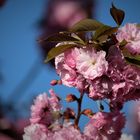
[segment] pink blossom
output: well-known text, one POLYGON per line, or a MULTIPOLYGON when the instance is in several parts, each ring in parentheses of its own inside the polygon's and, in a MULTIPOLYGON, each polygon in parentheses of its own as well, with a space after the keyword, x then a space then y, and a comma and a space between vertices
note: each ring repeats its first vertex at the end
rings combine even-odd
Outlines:
POLYGON ((132 100, 139 99, 140 97, 139 93, 140 89, 140 71, 138 67, 128 64, 127 64, 122 55, 120 50, 119 50, 117 46, 111 46, 109 50, 109 54, 107 58, 109 66, 108 68, 107 75, 112 81, 112 90, 109 94, 110 96, 108 97, 114 105, 119 103, 123 104, 125 102, 129 100, 132 100))
MULTIPOLYGON (((88 80, 92 80, 105 74, 108 68, 108 64, 105 58, 105 52, 103 51, 96 52, 93 48, 89 47, 83 48, 75 48, 77 47, 70 49, 56 57, 55 61, 56 69, 57 72, 61 78, 63 84, 70 87, 75 87, 79 89, 81 91, 86 91, 88 86, 89 86, 88 80)), ((59 45, 58 43, 57 47, 59 45)), ((64 44, 66 43, 65 41, 64 44)))
POLYGON ((74 87, 75 86, 75 82, 78 75, 77 75, 76 71, 69 67, 68 65, 64 64, 61 68, 61 72, 59 74, 61 78, 63 84, 70 87, 74 87))
POLYGON ((60 75, 62 82, 64 85, 71 87, 75 85, 75 81, 77 76, 76 71, 66 64, 65 63, 64 54, 61 54, 55 58, 55 64, 57 73, 60 75))
POLYGON ((79 52, 78 53, 78 48, 72 48, 74 49, 70 49, 64 53, 64 60, 67 65, 72 68, 75 68, 76 66, 76 58, 79 52))
POLYGON ((49 96, 49 100, 52 110, 55 111, 60 111, 61 110, 61 106, 59 101, 59 97, 57 97, 53 89, 50 89, 49 92, 51 96, 50 98, 49 96))
POLYGON ((80 89, 78 90, 82 93, 85 91, 87 91, 87 89, 89 85, 89 84, 85 78, 81 75, 79 74, 76 79, 75 81, 75 85, 77 89, 80 89))
POLYGON ((126 46, 125 47, 133 54, 140 54, 140 28, 136 25, 138 24, 127 23, 129 24, 127 24, 123 27, 118 30, 117 36, 116 36, 119 42, 123 41, 124 39, 128 42, 126 46))
POLYGON ((47 140, 47 130, 45 126, 40 124, 30 124, 32 125, 28 126, 25 128, 24 129, 25 134, 23 136, 23 140, 47 140))
POLYGON ((125 63, 123 55, 122 55, 120 50, 118 46, 111 46, 109 50, 109 53, 107 59, 109 65, 108 66, 108 70, 107 74, 112 80, 112 81, 116 82, 120 82, 121 79, 122 81, 122 73, 121 73, 126 65, 126 63, 125 63))
MULTIPOLYGON (((78 54, 79 53, 78 48, 74 47, 76 48, 69 49, 67 50, 63 53, 59 55, 55 58, 55 62, 56 70, 60 71, 59 70, 59 67, 64 64, 65 64, 71 68, 75 68, 76 66, 76 58, 78 54)), ((67 45, 71 44, 74 45, 78 45, 73 42, 61 42, 63 43, 59 43, 55 46, 57 47, 61 45, 67 45)))
POLYGON ((92 47, 88 47, 84 48, 80 48, 79 50, 79 53, 77 57, 76 58, 76 67, 78 72, 83 75, 86 79, 90 79, 92 80, 103 75, 104 74, 105 74, 108 68, 108 63, 105 58, 106 53, 103 51, 96 52, 92 47))
POLYGON ((40 94, 36 99, 34 102, 34 105, 31 106, 31 115, 30 122, 33 123, 40 123, 44 124, 49 125, 54 121, 52 115, 52 113, 56 111, 60 111, 61 109, 61 107, 58 99, 53 90, 50 90, 51 97, 48 97, 46 93, 40 94))
POLYGON ((101 77, 94 80, 90 81, 89 92, 88 96, 93 99, 96 100, 98 100, 108 98, 109 95, 112 89, 112 83, 113 83, 111 79, 108 77, 104 75, 104 76, 101 77))
POLYGON ((76 59, 78 51, 78 48, 72 48, 74 49, 70 49, 56 57, 55 60, 55 64, 57 73, 58 73, 61 78, 63 84, 70 87, 75 87, 79 89, 81 91, 82 91, 87 88, 87 84, 86 80, 82 75, 77 72, 76 67, 76 59))
POLYGON ((71 126, 64 127, 58 131, 54 132, 54 133, 50 138, 49 136, 47 140, 86 140, 82 134, 81 134, 79 130, 75 129, 74 127, 70 125, 71 126))
POLYGON ((113 83, 113 88, 112 86, 113 92, 112 94, 114 99, 112 100, 116 100, 124 102, 126 101, 139 99, 140 97, 139 93, 140 89, 140 72, 138 68, 134 66, 130 65, 128 65, 124 67, 122 71, 120 71, 121 75, 119 83, 118 81, 113 83))
POLYGON ((94 115, 93 116, 87 125, 84 130, 84 135, 85 135, 90 138, 92 139, 90 140, 113 140, 111 139, 117 140, 119 139, 121 135, 121 131, 125 124, 125 119, 123 115, 124 114, 122 114, 118 112, 110 113, 103 112, 99 112, 94 115))

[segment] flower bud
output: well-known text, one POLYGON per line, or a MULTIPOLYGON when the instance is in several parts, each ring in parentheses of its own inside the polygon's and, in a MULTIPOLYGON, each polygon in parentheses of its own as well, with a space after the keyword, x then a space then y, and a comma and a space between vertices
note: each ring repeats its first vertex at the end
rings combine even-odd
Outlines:
POLYGON ((82 112, 82 114, 89 117, 90 119, 93 115, 93 113, 91 109, 84 109, 82 112))
POLYGON ((68 102, 72 102, 77 100, 77 97, 76 96, 72 94, 68 94, 66 98, 67 103, 68 102))
POLYGON ((75 119, 75 113, 73 109, 69 108, 68 107, 64 113, 64 118, 67 119, 75 119))
POLYGON ((58 80, 53 80, 49 83, 53 86, 56 86, 54 85, 58 84, 58 80))

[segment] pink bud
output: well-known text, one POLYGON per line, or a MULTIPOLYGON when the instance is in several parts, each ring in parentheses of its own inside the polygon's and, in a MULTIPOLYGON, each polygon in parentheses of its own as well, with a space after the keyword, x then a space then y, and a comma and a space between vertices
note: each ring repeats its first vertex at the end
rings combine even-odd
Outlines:
POLYGON ((91 109, 84 109, 82 112, 82 114, 89 117, 89 118, 93 116, 93 113, 91 109))
POLYGON ((57 80, 53 80, 49 83, 53 86, 54 86, 59 82, 57 80))
POLYGON ((68 94, 66 98, 67 103, 68 102, 72 102, 77 100, 77 97, 76 96, 72 94, 68 94))

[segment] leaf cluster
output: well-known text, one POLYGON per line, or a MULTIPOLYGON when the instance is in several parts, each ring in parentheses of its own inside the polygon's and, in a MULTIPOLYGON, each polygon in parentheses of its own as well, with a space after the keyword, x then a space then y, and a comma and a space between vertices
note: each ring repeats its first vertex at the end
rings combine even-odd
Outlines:
MULTIPOLYGON (((113 3, 112 2, 112 6, 110 9, 110 13, 117 25, 115 26, 117 27, 112 27, 108 25, 106 25, 94 19, 84 19, 80 21, 74 25, 66 32, 62 32, 54 34, 43 40, 40 40, 41 43, 43 41, 55 43, 59 43, 59 45, 55 46, 49 51, 47 56, 45 60, 45 64, 46 63, 62 53, 74 47, 88 47, 89 45, 94 47, 98 50, 104 50, 108 55, 108 50, 111 45, 116 45, 114 44, 118 43, 116 38, 115 35, 119 27, 122 23, 125 16, 125 12, 122 10, 115 7, 113 3)), ((127 53, 124 50, 122 51, 127 62, 133 63, 137 65, 140 65, 140 56, 135 57, 127 53)), ((127 43, 128 42, 124 41, 120 43, 120 48, 122 49, 127 43)))

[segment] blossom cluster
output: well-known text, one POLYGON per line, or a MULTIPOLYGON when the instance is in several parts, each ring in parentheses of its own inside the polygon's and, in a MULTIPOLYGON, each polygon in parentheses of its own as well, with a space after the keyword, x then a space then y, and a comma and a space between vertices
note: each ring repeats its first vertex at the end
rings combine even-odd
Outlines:
MULTIPOLYGON (((102 50, 96 50, 95 47, 90 44, 88 46, 78 47, 72 48, 68 50, 56 57, 55 62, 57 72, 61 79, 63 84, 70 87, 75 87, 81 91, 86 92, 90 98, 96 100, 109 99, 112 106, 116 108, 118 103, 122 106, 124 102, 131 100, 140 99, 140 71, 139 67, 129 64, 125 59, 121 49, 120 48, 119 44, 124 40, 128 42, 123 48, 128 49, 129 53, 134 54, 140 54, 140 28, 136 24, 132 24, 128 23, 123 27, 118 30, 116 37, 119 42, 109 47, 108 54, 102 50)), ((63 44, 59 43, 58 46, 63 44)), ((66 42, 62 43, 66 45, 66 42)))
MULTIPOLYGON (((60 98, 56 95, 52 89, 49 91, 50 95, 49 97, 47 93, 40 94, 36 99, 31 107, 30 125, 25 128, 23 138, 25 140, 97 140, 124 140, 128 139, 133 140, 133 136, 121 133, 126 121, 125 116, 121 111, 125 102, 140 99, 140 29, 140 25, 135 23, 128 23, 120 28, 126 13, 122 10, 115 7, 112 2, 112 8, 110 8, 110 13, 117 25, 116 27, 112 27, 91 19, 84 19, 73 25, 69 31, 56 34, 53 35, 44 40, 56 45, 49 51, 45 63, 55 58, 55 69, 60 78, 59 80, 52 80, 50 84, 53 85, 62 84, 69 87, 74 87, 79 90, 80 95, 69 94, 65 97, 67 102, 77 102, 77 112, 69 107, 63 109, 60 98), (93 101, 98 101, 99 112, 92 112, 93 108, 82 108, 82 102, 85 94, 93 101), (83 115, 88 118, 88 122, 84 125, 83 132, 79 126, 80 117, 83 115), (103 101, 108 105, 108 111, 105 111, 103 101)), ((138 117, 140 116, 138 110, 138 117)))
POLYGON ((128 136, 122 133, 122 129, 124 128, 125 124, 125 118, 124 114, 119 111, 122 109, 124 103, 131 100, 135 100, 140 98, 140 69, 138 66, 131 63, 127 61, 124 51, 128 50, 127 52, 131 58, 140 54, 140 28, 135 24, 130 24, 130 23, 119 29, 114 35, 115 37, 115 43, 109 45, 109 41, 113 38, 107 40, 108 49, 100 49, 96 47, 94 43, 87 43, 86 45, 76 44, 75 42, 65 41, 57 44, 56 48, 62 45, 72 45, 74 46, 55 57, 55 66, 57 74, 61 77, 59 81, 54 80, 50 83, 53 85, 58 84, 62 84, 70 87, 74 87, 78 89, 80 93, 80 98, 79 98, 72 94, 68 95, 66 101, 71 102, 76 101, 79 109, 77 113, 76 113, 70 108, 63 110, 59 97, 58 97, 51 88, 50 92, 51 98, 45 93, 39 95, 34 102, 34 105, 31 106, 31 116, 30 121, 31 125, 25 128, 25 133, 23 136, 24 140, 90 140, 116 140, 133 139, 132 136, 128 136), (85 94, 94 101, 107 99, 110 110, 110 112, 104 112, 102 108, 98 113, 93 113, 91 109, 86 109, 82 112, 81 106, 83 95, 85 94), (79 119, 82 114, 86 115, 89 119, 89 122, 85 126, 82 133, 78 125, 79 119), (126 43, 122 45, 124 41, 126 43), (71 121, 72 118, 75 121, 71 121))
POLYGON ((25 133, 23 137, 24 140, 72 140, 70 139, 77 140, 103 140, 107 139, 112 140, 114 136, 118 139, 120 138, 121 134, 121 130, 124 126, 125 122, 125 118, 123 114, 118 112, 112 113, 103 112, 99 112, 92 116, 89 122, 85 127, 83 133, 82 133, 77 129, 75 128, 73 124, 64 120, 64 123, 62 123, 62 119, 60 116, 61 110, 61 106, 59 101, 57 97, 52 90, 49 92, 53 93, 52 97, 48 97, 46 93, 40 94, 35 101, 31 108, 31 117, 30 119, 31 125, 26 127, 24 131, 25 131, 25 133))

